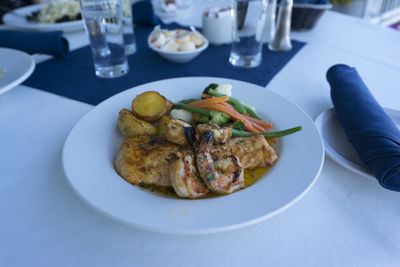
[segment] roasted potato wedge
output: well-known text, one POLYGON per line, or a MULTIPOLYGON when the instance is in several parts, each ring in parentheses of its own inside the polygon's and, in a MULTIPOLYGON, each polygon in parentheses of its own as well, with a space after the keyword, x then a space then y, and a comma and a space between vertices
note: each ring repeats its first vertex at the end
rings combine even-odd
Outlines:
POLYGON ((164 115, 168 113, 172 107, 172 103, 163 96, 157 92, 153 91, 148 91, 136 96, 132 103, 132 111, 135 116, 146 121, 152 122, 156 121, 164 115))
POLYGON ((119 113, 118 123, 118 127, 123 136, 130 138, 143 135, 155 135, 157 132, 157 128, 152 124, 146 121, 136 118, 130 110, 126 109, 122 109, 119 113))
POLYGON ((162 136, 166 135, 167 124, 171 119, 170 117, 163 115, 158 122, 157 127, 157 135, 161 135, 162 136))

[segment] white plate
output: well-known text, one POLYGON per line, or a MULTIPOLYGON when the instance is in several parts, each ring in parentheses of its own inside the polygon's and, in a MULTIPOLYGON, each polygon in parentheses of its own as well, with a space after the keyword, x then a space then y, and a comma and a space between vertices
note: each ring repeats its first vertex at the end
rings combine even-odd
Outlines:
POLYGON ((12 89, 27 79, 32 73, 35 67, 35 63, 31 56, 22 51, 6 48, 0 48, 0 94, 12 89))
POLYGON ((30 22, 26 20, 25 16, 30 14, 41 9, 45 4, 35 4, 37 5, 32 5, 20 8, 14 10, 15 13, 22 15, 22 16, 17 15, 12 12, 9 12, 4 15, 3 18, 4 23, 10 26, 21 29, 25 29, 41 31, 53 31, 60 30, 66 32, 70 32, 82 30, 84 29, 84 25, 82 20, 58 23, 41 24, 33 22, 30 22))
POLYGON ((181 234, 197 234, 223 231, 235 229, 260 222, 277 214, 295 203, 311 188, 320 172, 323 163, 324 153, 321 137, 312 120, 297 106, 280 96, 262 87, 239 81, 227 79, 207 77, 189 77, 158 81, 139 86, 116 95, 102 102, 80 120, 70 133, 64 145, 62 161, 66 177, 77 194, 95 208, 108 215, 121 221, 143 229, 159 232, 181 234), (265 176, 252 186, 227 196, 196 200, 176 199, 157 196, 127 182, 117 174, 113 167, 113 160, 123 139, 117 129, 118 112, 123 108, 130 108, 132 99, 141 92, 152 90, 158 91, 172 101, 176 101, 186 98, 199 97, 204 88, 211 83, 232 83, 234 97, 253 105, 259 109, 259 113, 274 124, 273 130, 281 130, 301 125, 303 130, 294 134, 281 138, 276 148, 280 158, 265 176))
MULTIPOLYGON (((347 138, 333 108, 330 109, 319 114, 315 121, 316 125, 320 132, 322 137, 327 155, 339 164, 348 169, 358 174, 376 181, 376 179, 373 175, 368 165, 362 163, 357 153, 347 138)), ((400 111, 394 110, 395 109, 384 108, 385 111, 395 124, 400 128, 400 111)))

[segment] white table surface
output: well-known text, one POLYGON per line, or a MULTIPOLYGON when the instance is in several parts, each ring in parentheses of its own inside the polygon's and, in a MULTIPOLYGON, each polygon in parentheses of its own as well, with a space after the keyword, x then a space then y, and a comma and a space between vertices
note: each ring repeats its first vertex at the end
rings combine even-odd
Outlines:
MULTIPOLYGON (((67 183, 62 170, 61 155, 63 144, 70 130, 83 115, 91 110, 93 106, 24 86, 18 87, 0 96, 0 266, 398 266, 400 261, 400 194, 381 188, 378 183, 351 172, 326 157, 322 172, 312 189, 297 203, 286 211, 262 223, 242 229, 223 233, 192 236, 176 236, 147 232, 122 224, 102 215, 89 207, 75 195, 67 183)), ((327 11, 312 31, 293 34, 293 38, 306 41, 307 45, 276 75, 267 88, 300 105, 314 120, 320 112, 332 107, 325 75, 328 68, 335 63, 345 63, 356 67, 374 95, 382 105, 400 110, 400 53, 400 32, 372 25, 360 20, 327 11)), ((67 34, 73 49, 88 42, 84 33, 67 34)))

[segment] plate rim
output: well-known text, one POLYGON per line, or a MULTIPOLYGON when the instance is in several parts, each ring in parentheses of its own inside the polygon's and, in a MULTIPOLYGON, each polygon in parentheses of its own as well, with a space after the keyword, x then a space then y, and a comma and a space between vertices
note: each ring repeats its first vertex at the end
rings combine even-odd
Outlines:
POLYGON ((62 164, 65 177, 72 190, 86 203, 97 211, 106 216, 124 224, 132 226, 139 229, 159 233, 185 235, 195 235, 229 231, 245 227, 259 223, 273 217, 289 208, 295 204, 307 193, 308 193, 316 182, 322 170, 324 162, 325 156, 322 138, 311 117, 299 106, 288 99, 262 86, 238 80, 221 77, 199 76, 191 76, 189 77, 184 77, 163 79, 146 83, 129 88, 101 102, 91 110, 81 117, 71 130, 64 144, 62 152, 62 164), (295 197, 280 207, 262 216, 242 222, 228 225, 205 228, 193 230, 193 229, 176 230, 172 229, 167 230, 164 228, 161 229, 156 227, 148 226, 130 221, 110 213, 105 209, 93 203, 83 195, 78 190, 72 183, 72 182, 68 177, 68 172, 65 161, 66 161, 66 151, 70 141, 72 133, 77 126, 99 106, 105 102, 112 101, 111 99, 120 97, 118 96, 127 91, 133 91, 145 85, 175 80, 186 79, 194 79, 192 78, 209 79, 220 79, 238 82, 261 88, 291 104, 301 112, 303 116, 308 119, 310 123, 315 129, 318 136, 319 154, 320 152, 319 164, 317 170, 313 176, 312 181, 295 197))
MULTIPOLYGON (((336 116, 335 108, 333 107, 322 112, 316 117, 315 122, 317 128, 320 133, 324 145, 324 149, 329 158, 330 158, 335 162, 346 169, 359 175, 372 180, 377 181, 375 177, 372 173, 368 173, 362 170, 358 164, 352 162, 343 156, 339 153, 327 142, 322 130, 322 126, 324 121, 332 117, 336 116)), ((386 113, 394 112, 400 114, 400 111, 398 110, 386 107, 382 107, 386 113)))
POLYGON ((36 67, 36 64, 32 57, 28 54, 27 53, 20 50, 12 49, 10 48, 0 47, 0 50, 12 51, 14 53, 21 55, 21 57, 24 57, 30 61, 30 64, 28 69, 25 73, 15 80, 7 85, 1 88, 0 89, 0 95, 5 93, 16 87, 22 83, 31 76, 36 67))
POLYGON ((59 23, 55 23, 43 24, 34 23, 30 24, 25 19, 25 24, 13 23, 13 18, 18 17, 17 15, 13 14, 13 12, 17 12, 31 10, 33 11, 38 10, 47 4, 35 4, 21 7, 9 12, 5 13, 3 17, 3 22, 7 25, 19 29, 26 29, 40 31, 53 31, 58 30, 66 32, 71 32, 82 31, 84 28, 83 20, 79 20, 59 23))

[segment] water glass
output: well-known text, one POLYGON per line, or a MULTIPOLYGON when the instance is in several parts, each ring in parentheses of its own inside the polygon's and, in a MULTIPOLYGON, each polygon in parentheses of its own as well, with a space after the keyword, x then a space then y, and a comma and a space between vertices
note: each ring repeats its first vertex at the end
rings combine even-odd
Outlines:
POLYGON ((93 57, 94 66, 96 75, 103 78, 111 78, 123 76, 129 71, 125 50, 122 28, 122 9, 121 0, 80 0, 82 16, 85 23, 86 31, 88 35, 93 57))
POLYGON ((126 55, 130 55, 136 52, 137 48, 136 47, 136 43, 134 34, 134 30, 132 17, 132 13, 130 0, 122 0, 123 2, 123 35, 125 50, 126 55))
POLYGON ((232 6, 233 14, 232 40, 231 51, 229 61, 234 66, 250 68, 260 66, 262 59, 262 50, 264 30, 267 17, 267 12, 268 0, 233 0, 232 6))

